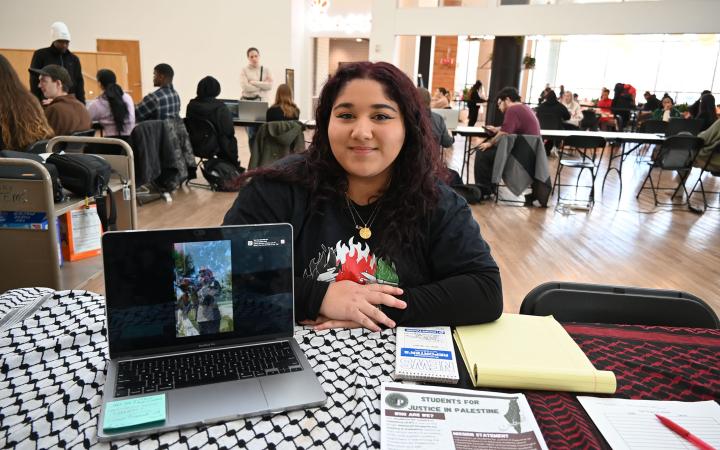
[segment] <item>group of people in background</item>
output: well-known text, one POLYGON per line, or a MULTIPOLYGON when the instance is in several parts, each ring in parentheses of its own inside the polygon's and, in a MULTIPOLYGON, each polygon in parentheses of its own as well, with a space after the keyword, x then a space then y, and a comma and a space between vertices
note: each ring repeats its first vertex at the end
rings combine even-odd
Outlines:
MULTIPOLYGON (((153 72, 153 86, 158 89, 146 95, 136 106, 129 94, 118 84, 116 74, 110 69, 100 69, 96 75, 101 91, 97 98, 86 103, 84 83, 80 59, 69 50, 71 36, 68 28, 62 21, 51 25, 51 46, 34 52, 30 68, 30 92, 25 88, 8 60, 0 54, 0 93, 5 101, 0 103, 0 149, 25 150, 34 143, 59 135, 67 135, 92 129, 94 122, 102 126, 103 136, 127 140, 137 123, 148 120, 162 120, 180 117, 181 98, 173 86, 174 70, 169 64, 162 63, 155 66, 153 72)), ((221 91, 219 80, 207 75, 197 85, 197 96, 188 103, 185 116, 208 120, 217 131, 221 157, 239 167, 237 144, 232 116, 226 104, 217 98, 221 91)), ((252 47, 246 51, 248 63, 241 71, 242 100, 266 101, 273 84, 272 72, 260 63, 259 49, 252 47)), ((287 84, 281 84, 276 91, 275 101, 267 112, 267 121, 298 120, 300 113, 299 108, 293 101, 293 92, 287 84)), ((249 138, 255 130, 248 129, 249 138)))

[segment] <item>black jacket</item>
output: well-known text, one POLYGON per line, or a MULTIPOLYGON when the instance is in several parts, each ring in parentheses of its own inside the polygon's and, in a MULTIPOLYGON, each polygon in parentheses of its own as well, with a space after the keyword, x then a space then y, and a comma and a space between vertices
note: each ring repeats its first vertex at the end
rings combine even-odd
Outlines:
MULTIPOLYGON (((30 68, 41 69, 47 65, 54 64, 64 67, 69 73, 73 84, 69 89, 69 93, 73 93, 80 102, 85 103, 84 79, 83 78, 81 64, 79 58, 68 50, 65 54, 61 53, 51 45, 50 47, 36 50, 33 55, 30 68)), ((44 99, 42 92, 38 86, 39 80, 39 75, 30 72, 30 87, 33 94, 40 100, 44 99)))
POLYGON ((551 101, 547 100, 537 106, 536 113, 543 129, 561 128, 563 122, 570 119, 570 114, 568 109, 558 101, 551 101), (550 128, 548 123, 542 124, 546 120, 544 116, 552 116, 558 121, 550 128))
POLYGON ((186 117, 206 120, 213 124, 218 134, 218 143, 220 150, 218 157, 229 162, 235 166, 238 166, 238 148, 237 141, 234 134, 234 126, 231 114, 226 104, 220 100, 214 99, 201 99, 195 98, 188 103, 186 111, 186 117))
MULTIPOLYGON (((241 192, 224 219, 223 225, 270 223, 289 223, 293 224, 295 271, 295 320, 315 319, 330 283, 339 280, 350 280, 359 283, 382 283, 399 285, 404 291, 401 298, 407 302, 407 309, 384 308, 384 312, 400 326, 461 325, 488 322, 496 319, 502 312, 502 293, 499 270, 465 200, 444 184, 439 185, 439 202, 431 212, 420 220, 427 238, 415 244, 411 249, 389 257, 379 257, 375 254, 378 234, 382 233, 383 225, 394 219, 394 211, 380 207, 372 226, 373 235, 367 240, 360 239, 342 193, 312 208, 308 190, 299 185, 255 177, 241 192)), ((302 168, 301 155, 292 155, 278 163, 302 168)), ((370 217, 376 205, 354 206, 361 217, 370 217)))

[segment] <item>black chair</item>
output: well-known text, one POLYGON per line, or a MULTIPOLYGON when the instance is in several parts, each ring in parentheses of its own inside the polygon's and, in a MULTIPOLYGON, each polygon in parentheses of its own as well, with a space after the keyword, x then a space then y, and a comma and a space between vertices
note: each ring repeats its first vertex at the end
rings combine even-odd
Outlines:
MULTIPOLYGON (((212 123, 205 119, 186 117, 184 121, 190 140, 193 150, 193 154, 200 159, 199 166, 204 174, 205 162, 217 156, 220 150, 217 131, 212 123)), ((187 180, 188 185, 211 189, 210 185, 187 180)))
POLYGON ((24 151, 28 153, 37 154, 47 153, 46 152, 47 142, 48 144, 49 140, 41 140, 29 145, 24 151))
POLYGON ((674 136, 679 134, 683 132, 687 132, 696 137, 702 130, 703 125, 703 121, 695 119, 671 118, 668 123, 666 131, 666 136, 674 136))
MULTIPOLYGON (((558 115, 550 113, 536 113, 541 130, 560 130, 564 129, 562 120, 558 115)), ((549 138, 544 140, 546 154, 549 155, 553 147, 558 147, 561 145, 562 139, 558 138, 549 138)))
POLYGON ((582 111, 583 117, 580 122, 579 125, 580 130, 589 131, 598 131, 599 125, 600 115, 591 109, 587 109, 582 111))
POLYGON ((520 307, 520 314, 541 316, 552 315, 560 322, 575 322, 667 326, 699 328, 720 329, 720 321, 714 311, 702 300, 691 294, 681 291, 563 282, 548 282, 537 287, 527 294, 520 307))
POLYGON ((661 120, 657 120, 649 119, 651 120, 646 120, 641 123, 637 131, 641 133, 658 134, 665 134, 669 123, 661 120))
POLYGON ((690 193, 690 197, 697 192, 698 185, 699 186, 703 201, 703 208, 701 211, 696 209, 690 202, 690 198, 688 198, 688 202, 690 209, 696 212, 703 212, 709 209, 720 209, 718 206, 712 206, 708 203, 706 194, 712 194, 717 195, 720 200, 720 191, 706 191, 702 179, 705 174, 709 172, 714 176, 720 178, 720 171, 709 171, 710 165, 714 158, 720 158, 720 143, 715 145, 712 151, 708 156, 707 160, 703 166, 700 174, 690 193))
MULTIPOLYGON (((661 120, 650 119, 642 122, 639 127, 637 131, 640 133, 655 134, 661 134, 665 135, 667 128, 668 123, 661 120)), ((638 152, 640 157, 636 158, 636 163, 650 162, 650 158, 646 156, 647 150, 651 147, 647 143, 643 148, 642 152, 638 152)))
POLYGON ((87 129, 89 130, 85 130, 72 132, 72 136, 81 137, 94 137, 97 130, 93 129, 87 129))
POLYGON ((689 195, 685 186, 685 182, 691 171, 693 162, 702 144, 702 140, 694 136, 686 135, 669 136, 656 151, 649 163, 650 167, 648 173, 641 186, 636 196, 638 199, 649 179, 655 205, 662 205, 671 206, 684 205, 688 200, 689 195), (682 187, 685 194, 685 200, 683 203, 665 202, 659 202, 657 196, 658 191, 663 190, 673 190, 674 192, 671 199, 676 197, 682 187), (663 171, 677 171, 680 176, 680 181, 676 187, 672 188, 665 188, 660 186, 663 171), (653 169, 660 169, 660 174, 655 182, 652 177, 653 169))
POLYGON ((606 145, 606 141, 604 138, 595 136, 584 136, 572 135, 564 139, 564 143, 560 150, 560 158, 552 188, 551 195, 556 186, 558 190, 557 198, 558 204, 571 202, 576 204, 580 202, 577 198, 577 190, 582 187, 590 190, 587 203, 588 210, 594 205, 595 182, 606 145), (573 185, 561 183, 561 172, 564 167, 576 168, 580 168, 575 185, 576 196, 572 199, 564 198, 561 195, 561 186, 573 186, 573 185), (590 185, 579 185, 581 174, 586 169, 590 170, 592 181, 590 185), (565 158, 567 147, 577 150, 579 158, 565 158))

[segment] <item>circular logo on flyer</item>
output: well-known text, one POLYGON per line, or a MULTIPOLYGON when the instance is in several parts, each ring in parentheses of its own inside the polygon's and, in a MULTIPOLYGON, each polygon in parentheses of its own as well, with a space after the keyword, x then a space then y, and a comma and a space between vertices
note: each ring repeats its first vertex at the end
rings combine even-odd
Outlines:
POLYGON ((400 409, 407 407, 409 402, 407 397, 402 394, 396 393, 392 393, 386 396, 385 402, 388 407, 400 409))

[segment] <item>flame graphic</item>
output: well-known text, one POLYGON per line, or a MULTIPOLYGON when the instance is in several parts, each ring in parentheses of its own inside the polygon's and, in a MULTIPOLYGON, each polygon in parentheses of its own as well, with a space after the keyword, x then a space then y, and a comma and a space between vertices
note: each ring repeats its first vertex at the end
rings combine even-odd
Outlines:
POLYGON ((370 253, 370 248, 367 244, 360 242, 355 243, 352 236, 347 246, 340 240, 336 246, 336 251, 337 263, 340 267, 340 270, 336 277, 335 281, 350 280, 364 285, 368 280, 363 274, 363 272, 374 276, 376 268, 376 257, 370 253))

